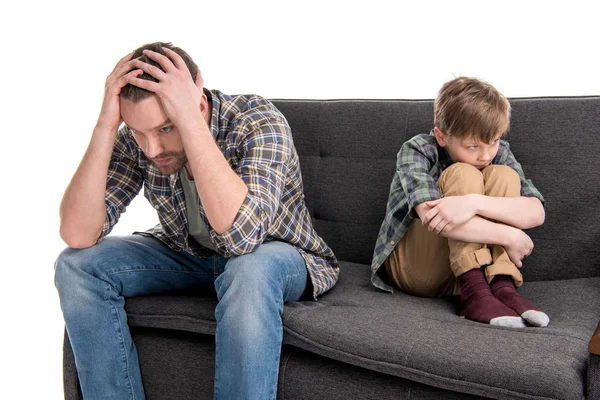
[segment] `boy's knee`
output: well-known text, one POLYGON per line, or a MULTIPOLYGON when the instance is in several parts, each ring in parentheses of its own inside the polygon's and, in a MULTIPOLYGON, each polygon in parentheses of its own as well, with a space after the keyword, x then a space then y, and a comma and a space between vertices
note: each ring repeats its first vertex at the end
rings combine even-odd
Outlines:
POLYGON ((483 170, 483 176, 486 183, 492 180, 504 180, 513 183, 520 183, 520 178, 517 172, 512 168, 506 165, 490 165, 483 170))
POLYGON ((521 187, 519 174, 515 170, 508 166, 504 165, 490 165, 483 170, 483 176, 486 195, 497 196, 519 196, 521 187))
POLYGON ((484 193, 484 180, 481 171, 469 164, 458 162, 445 169, 438 180, 437 185, 442 195, 448 196, 452 195, 453 196, 475 193, 482 194, 484 193))

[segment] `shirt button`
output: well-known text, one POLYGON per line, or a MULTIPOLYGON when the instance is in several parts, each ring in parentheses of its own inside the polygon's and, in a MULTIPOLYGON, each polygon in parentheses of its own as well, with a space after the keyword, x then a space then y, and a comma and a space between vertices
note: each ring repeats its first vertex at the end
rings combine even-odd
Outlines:
POLYGON ((159 209, 159 205, 155 205, 154 207, 157 211, 159 209))
POLYGON ((390 240, 390 245, 395 245, 395 241, 393 239, 391 242, 390 240))

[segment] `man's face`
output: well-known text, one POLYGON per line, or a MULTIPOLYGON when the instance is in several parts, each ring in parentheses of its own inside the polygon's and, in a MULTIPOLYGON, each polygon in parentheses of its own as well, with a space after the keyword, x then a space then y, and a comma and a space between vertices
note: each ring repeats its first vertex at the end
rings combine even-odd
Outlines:
POLYGON ((466 163, 475 167, 481 170, 489 165, 495 157, 498 151, 500 139, 502 135, 501 133, 489 143, 484 143, 476 139, 474 135, 468 136, 462 139, 449 135, 443 134, 437 127, 435 133, 438 144, 446 149, 452 161, 466 163))
POLYGON ((136 141, 144 153, 163 174, 172 174, 177 172, 188 163, 178 129, 167 117, 157 96, 152 96, 137 103, 121 98, 120 104, 122 117, 125 123, 131 130, 136 141))

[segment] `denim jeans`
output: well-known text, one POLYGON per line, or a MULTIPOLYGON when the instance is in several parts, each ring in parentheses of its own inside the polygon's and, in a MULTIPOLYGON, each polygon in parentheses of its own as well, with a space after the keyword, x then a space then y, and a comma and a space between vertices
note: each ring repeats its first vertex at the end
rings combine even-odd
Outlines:
POLYGON ((293 246, 283 242, 269 242, 262 245, 253 253, 227 258, 219 256, 199 258, 186 253, 173 251, 156 239, 136 235, 124 237, 108 237, 96 245, 86 249, 66 249, 59 256, 55 266, 55 280, 66 325, 73 352, 84 399, 145 399, 136 350, 130 334, 124 309, 124 297, 128 297, 194 289, 200 286, 214 284, 219 299, 215 312, 217 322, 214 399, 276 399, 278 371, 283 332, 281 316, 284 302, 299 300, 307 287, 307 269, 303 258, 293 246))

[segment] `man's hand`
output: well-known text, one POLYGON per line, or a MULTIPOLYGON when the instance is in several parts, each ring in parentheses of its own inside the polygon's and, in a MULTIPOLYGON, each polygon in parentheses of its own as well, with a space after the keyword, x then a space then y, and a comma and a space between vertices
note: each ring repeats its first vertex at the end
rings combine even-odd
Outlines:
POLYGON ((474 196, 469 195, 461 196, 449 196, 436 200, 425 202, 425 205, 430 208, 422 220, 422 224, 431 232, 436 234, 440 234, 445 230, 450 231, 456 227, 463 224, 468 221, 476 215, 477 207, 474 196))
POLYGON ((122 88, 129 83, 130 79, 141 75, 144 71, 135 68, 134 63, 136 60, 131 59, 133 52, 127 55, 120 60, 106 80, 104 97, 100 114, 97 125, 112 132, 117 130, 122 121, 120 110, 120 100, 119 96, 122 88))
POLYGON ((164 70, 139 60, 132 60, 133 66, 156 78, 158 82, 140 79, 135 76, 129 77, 129 83, 155 93, 159 98, 166 114, 177 127, 187 126, 186 122, 196 123, 201 118, 200 105, 202 98, 202 91, 195 83, 184 61, 178 54, 171 50, 163 47, 168 56, 148 50, 144 50, 144 55, 158 63, 164 70))
POLYGON ((514 228, 514 234, 509 239, 509 243, 506 245, 504 247, 509 257, 514 264, 518 267, 522 267, 522 259, 530 255, 533 249, 534 245, 530 237, 520 229, 514 228))

